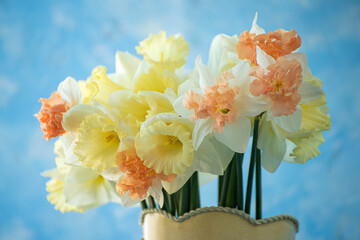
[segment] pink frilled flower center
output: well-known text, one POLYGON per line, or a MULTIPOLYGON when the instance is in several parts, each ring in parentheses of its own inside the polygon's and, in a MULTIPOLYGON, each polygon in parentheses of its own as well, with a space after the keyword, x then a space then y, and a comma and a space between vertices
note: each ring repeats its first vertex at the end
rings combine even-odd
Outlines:
POLYGON ((279 29, 274 32, 270 32, 267 34, 261 34, 257 35, 254 33, 250 33, 247 31, 243 32, 239 37, 239 41, 237 45, 237 51, 239 59, 248 59, 252 63, 257 65, 256 54, 256 46, 258 46, 265 52, 276 60, 278 58, 285 55, 289 54, 301 46, 301 38, 297 34, 295 30, 286 31, 282 29, 279 29))
POLYGON ((193 90, 188 90, 185 94, 183 103, 186 108, 194 110, 194 114, 189 117, 193 122, 197 119, 205 119, 210 117, 213 121, 213 129, 217 132, 222 132, 226 123, 231 123, 237 121, 237 112, 235 106, 235 97, 239 90, 236 88, 230 88, 229 85, 228 80, 235 77, 231 72, 227 71, 218 76, 216 85, 210 86, 203 89, 203 96, 192 91, 193 90))
POLYGON ((46 140, 63 135, 65 131, 62 126, 61 121, 62 123, 63 116, 66 112, 71 106, 70 104, 61 99, 59 92, 55 91, 48 99, 42 98, 38 101, 42 103, 42 106, 39 112, 36 116, 40 122, 40 125, 44 135, 43 135, 46 140))
POLYGON ((134 201, 138 198, 143 199, 147 196, 147 192, 152 185, 152 181, 156 179, 171 182, 176 179, 176 174, 166 175, 162 173, 156 173, 154 169, 146 167, 136 153, 135 148, 126 151, 122 151, 117 153, 116 160, 120 170, 124 173, 126 173, 126 177, 119 180, 116 186, 116 190, 120 195, 124 196, 127 191, 129 191, 131 197, 134 201))
POLYGON ((297 92, 302 82, 302 69, 300 63, 294 59, 289 61, 284 58, 278 58, 275 63, 266 68, 270 71, 266 74, 264 73, 264 69, 260 67, 254 67, 250 74, 256 78, 250 85, 250 93, 255 96, 266 95, 271 99, 271 110, 274 116, 290 115, 296 111, 296 108, 301 99, 301 95, 297 92))

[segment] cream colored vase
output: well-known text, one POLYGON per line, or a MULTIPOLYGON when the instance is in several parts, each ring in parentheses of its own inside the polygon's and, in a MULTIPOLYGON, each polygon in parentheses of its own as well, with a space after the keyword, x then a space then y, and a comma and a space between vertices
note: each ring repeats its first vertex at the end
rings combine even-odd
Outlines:
POLYGON ((201 208, 186 214, 178 218, 176 218, 162 210, 156 209, 147 209, 142 212, 140 222, 143 226, 144 240, 235 240, 294 240, 295 236, 298 231, 298 221, 293 217, 289 215, 281 215, 269 218, 258 220, 253 219, 247 214, 242 211, 236 209, 220 207, 211 207, 209 208, 201 208))

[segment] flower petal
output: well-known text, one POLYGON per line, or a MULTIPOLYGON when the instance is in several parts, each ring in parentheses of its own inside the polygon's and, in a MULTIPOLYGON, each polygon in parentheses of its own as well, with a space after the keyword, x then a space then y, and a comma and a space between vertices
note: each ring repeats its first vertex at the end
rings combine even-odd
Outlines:
POLYGON ((196 171, 191 167, 189 167, 185 172, 185 173, 177 175, 176 179, 170 183, 166 181, 162 181, 162 184, 165 190, 170 194, 172 194, 178 191, 188 180, 193 174, 196 171))
POLYGON ((274 123, 275 123, 281 127, 283 129, 289 132, 297 132, 299 129, 301 125, 302 115, 302 111, 300 107, 298 106, 297 110, 292 114, 285 116, 285 115, 277 117, 272 116, 272 114, 268 114, 269 119, 272 119, 274 123))
POLYGON ((271 128, 271 124, 264 119, 261 119, 260 124, 259 134, 258 141, 258 148, 262 150, 262 154, 261 158, 262 166, 268 171, 272 173, 276 171, 284 157, 286 152, 286 146, 285 141, 277 136, 271 128))
POLYGON ((216 36, 215 36, 213 40, 212 41, 209 54, 209 58, 208 65, 213 74, 217 76, 219 74, 224 70, 224 69, 229 63, 230 58, 231 60, 238 59, 237 55, 236 48, 237 43, 239 40, 237 35, 231 36, 229 36, 224 34, 220 34, 216 36))
POLYGON ((267 69, 268 66, 275 63, 276 62, 274 58, 273 58, 267 54, 258 46, 256 47, 257 61, 258 65, 264 69, 266 74, 268 70, 267 69))
POLYGON ((221 157, 212 144, 206 139, 205 138, 202 142, 202 143, 194 154, 194 162, 197 166, 196 165, 196 170, 200 172, 211 173, 217 175, 222 175, 224 170, 222 167, 222 164, 221 157))
POLYGON ((203 89, 205 88, 213 85, 216 84, 216 80, 215 76, 211 73, 210 69, 204 64, 203 64, 200 56, 198 56, 196 60, 194 73, 195 72, 196 73, 195 76, 198 74, 199 84, 200 88, 203 89))
POLYGON ((195 124, 195 126, 193 132, 193 146, 196 151, 207 135, 211 133, 213 129, 212 126, 212 119, 208 118, 206 119, 198 119, 195 124))
POLYGON ((252 25, 252 27, 250 31, 250 33, 255 33, 257 35, 261 34, 265 34, 265 30, 257 25, 258 13, 256 12, 252 25))
POLYGON ((223 133, 219 133, 215 132, 215 136, 217 140, 221 142, 227 146, 232 150, 236 152, 243 153, 245 152, 247 148, 250 135, 251 128, 251 124, 249 119, 246 117, 239 117, 237 121, 234 123, 225 125, 223 133))
POLYGON ((59 84, 58 91, 59 92, 62 99, 70 104, 72 105, 70 106, 74 106, 83 102, 83 98, 80 87, 79 86, 76 80, 71 77, 67 77, 64 81, 59 84))
POLYGON ((98 108, 94 106, 86 104, 80 104, 71 108, 65 113, 63 117, 62 124, 63 128, 67 131, 73 131, 73 132, 77 131, 80 126, 80 125, 85 118, 86 117, 92 114, 96 114, 103 115, 104 113, 98 108))
POLYGON ((301 104, 307 103, 320 97, 324 94, 323 90, 316 86, 310 83, 303 81, 301 85, 298 90, 298 91, 301 95, 300 105, 301 104))

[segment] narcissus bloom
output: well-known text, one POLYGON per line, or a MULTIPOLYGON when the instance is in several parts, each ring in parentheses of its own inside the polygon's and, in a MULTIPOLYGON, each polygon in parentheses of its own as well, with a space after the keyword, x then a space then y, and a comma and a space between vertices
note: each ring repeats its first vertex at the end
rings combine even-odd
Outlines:
POLYGON ((186 63, 186 58, 189 52, 188 44, 181 35, 172 35, 168 38, 166 38, 166 32, 162 31, 157 35, 150 34, 150 37, 140 42, 140 46, 136 47, 137 52, 144 56, 144 60, 149 62, 153 68, 160 72, 166 69, 173 70, 180 67, 186 63))
POLYGON ((87 168, 70 166, 64 164, 64 151, 62 143, 59 139, 55 145, 55 153, 59 155, 56 159, 57 168, 43 173, 42 175, 53 178, 47 183, 47 190, 49 191, 48 200, 55 205, 55 208, 63 212, 72 211, 78 211, 83 212, 87 209, 94 208, 104 204, 110 201, 119 203, 121 202, 120 198, 115 189, 115 183, 107 180, 92 170, 87 168))
POLYGON ((185 94, 179 98, 175 104, 175 110, 181 115, 195 121, 195 126, 193 134, 193 140, 194 148, 197 149, 206 135, 213 133, 218 140, 234 151, 239 152, 245 152, 248 144, 251 128, 251 123, 249 118, 260 114, 263 110, 263 104, 258 104, 253 100, 249 91, 250 78, 249 74, 250 66, 247 61, 242 61, 233 68, 216 76, 212 73, 210 69, 202 63, 199 57, 196 62, 194 73, 194 79, 185 82, 178 88, 185 94))
POLYGON ((38 114, 35 115, 40 122, 41 128, 44 133, 44 137, 48 140, 62 135, 66 132, 62 125, 63 116, 71 107, 76 105, 82 102, 82 95, 79 87, 76 81, 73 78, 69 77, 60 83, 57 91, 53 92, 49 99, 41 98, 39 101, 43 104, 38 114))
POLYGON ((117 183, 116 188, 118 192, 121 196, 125 196, 127 192, 131 196, 132 200, 141 199, 145 199, 149 195, 153 195, 156 199, 162 206, 163 197, 158 197, 163 195, 161 191, 162 187, 161 181, 171 182, 175 180, 177 174, 166 175, 163 173, 156 173, 154 169, 146 167, 138 156, 134 144, 134 139, 131 137, 127 137, 122 140, 119 150, 116 157, 116 161, 118 165, 121 172, 125 174, 125 176, 120 178, 117 183))

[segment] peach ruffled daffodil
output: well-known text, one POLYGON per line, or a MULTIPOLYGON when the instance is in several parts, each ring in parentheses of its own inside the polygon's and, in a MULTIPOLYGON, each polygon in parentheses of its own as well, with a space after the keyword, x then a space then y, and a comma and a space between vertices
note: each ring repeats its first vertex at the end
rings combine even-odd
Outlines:
POLYGON ((34 116, 38 118, 40 123, 42 131, 44 132, 44 137, 47 140, 63 135, 66 132, 62 125, 63 116, 71 107, 76 105, 82 103, 83 100, 81 91, 79 86, 75 79, 68 77, 58 85, 58 90, 52 93, 49 99, 42 98, 39 100, 42 104, 40 111, 34 116))
MULTIPOLYGON (((319 80, 312 76, 311 72, 307 65, 307 60, 305 54, 298 52, 279 57, 275 60, 272 56, 268 55, 259 47, 257 47, 257 62, 259 66, 253 68, 251 74, 254 78, 250 86, 251 93, 255 96, 255 100, 267 105, 266 115, 263 115, 260 125, 259 133, 258 146, 262 151, 262 164, 265 169, 271 172, 275 171, 283 160, 289 157, 287 151, 291 148, 297 149, 299 148, 290 147, 291 143, 290 136, 316 137, 314 143, 319 143, 318 146, 323 142, 320 135, 312 136, 313 132, 306 130, 307 134, 301 134, 304 130, 307 120, 307 116, 303 116, 303 109, 306 109, 308 117, 309 108, 306 107, 308 103, 315 101, 323 96, 323 92, 319 85, 316 84, 319 80)), ((320 115, 325 115, 327 116, 319 120, 327 126, 329 126, 327 113, 324 112, 320 115)), ((300 144, 305 141, 297 139, 292 139, 300 144)), ((311 156, 316 156, 317 151, 312 151, 311 156)), ((308 161, 313 157, 306 156, 308 161)))
POLYGON ((249 117, 253 117, 261 113, 264 105, 255 103, 250 94, 249 90, 250 76, 249 78, 250 64, 246 61, 241 61, 232 68, 216 76, 213 73, 208 67, 201 62, 201 58, 197 58, 194 74, 194 79, 186 81, 178 90, 185 93, 176 100, 175 107, 177 112, 184 117, 189 117, 195 124, 193 135, 193 145, 196 150, 206 136, 213 133, 215 138, 227 146, 234 151, 244 153, 247 147, 251 129, 251 122, 249 117))

